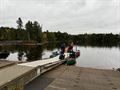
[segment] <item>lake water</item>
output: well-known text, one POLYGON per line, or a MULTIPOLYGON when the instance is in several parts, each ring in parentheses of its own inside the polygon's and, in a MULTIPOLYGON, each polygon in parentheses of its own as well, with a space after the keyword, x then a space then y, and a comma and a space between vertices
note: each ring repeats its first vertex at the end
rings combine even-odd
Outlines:
MULTIPOLYGON (((76 47, 77 47, 78 51, 79 49, 81 54, 76 60, 77 61, 76 66, 85 67, 101 69, 111 69, 115 68, 115 69, 120 67, 120 47, 99 47, 85 46, 75 46, 74 49, 75 51, 76 47)), ((49 58, 49 57, 53 51, 57 51, 59 46, 60 45, 52 45, 48 44, 50 45, 36 46, 0 46, 0 52, 10 52, 8 53, 10 54, 3 58, 2 56, 1 60, 18 61, 29 61, 40 60, 45 58, 49 58)))
POLYGON ((108 69, 119 68, 120 66, 120 48, 116 47, 109 48, 105 47, 80 47, 79 45, 78 49, 81 51, 81 55, 77 60, 76 66, 87 67, 93 68, 104 69, 108 69))

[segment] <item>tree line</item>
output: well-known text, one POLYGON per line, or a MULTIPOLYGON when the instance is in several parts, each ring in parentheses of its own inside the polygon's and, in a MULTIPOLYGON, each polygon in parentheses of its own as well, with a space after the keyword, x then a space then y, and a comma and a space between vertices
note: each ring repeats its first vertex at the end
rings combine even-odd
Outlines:
POLYGON ((86 45, 96 45, 94 46, 98 45, 102 45, 100 46, 105 45, 118 45, 116 44, 120 43, 120 34, 116 34, 109 33, 105 34, 83 34, 75 35, 73 36, 75 43, 77 43, 83 45, 83 44, 86 45))
POLYGON ((4 27, 0 27, 0 41, 9 40, 18 40, 29 41, 33 41, 41 43, 42 42, 56 42, 54 41, 70 42, 72 41, 77 44, 95 45, 99 45, 114 44, 120 43, 120 34, 114 34, 110 33, 106 34, 86 34, 88 33, 84 34, 73 35, 66 33, 68 32, 63 32, 63 33, 59 31, 57 32, 50 32, 47 30, 43 32, 42 29, 42 25, 40 25, 37 21, 31 22, 33 21, 28 21, 25 25, 24 27, 26 28, 23 28, 23 23, 21 18, 18 18, 17 22, 16 20, 17 26, 17 28, 4 27))

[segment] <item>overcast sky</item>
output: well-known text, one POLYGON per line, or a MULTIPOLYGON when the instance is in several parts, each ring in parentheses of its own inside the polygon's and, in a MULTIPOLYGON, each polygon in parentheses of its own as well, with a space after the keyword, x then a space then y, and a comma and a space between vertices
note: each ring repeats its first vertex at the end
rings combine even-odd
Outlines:
POLYGON ((15 27, 16 29, 16 19, 17 21, 18 17, 21 17, 24 23, 25 24, 28 20, 35 21, 35 20, 39 22, 42 26, 43 24, 43 30, 56 31, 67 32, 71 34, 88 33, 120 33, 120 0, 0 0, 0 26, 4 26, 15 27))

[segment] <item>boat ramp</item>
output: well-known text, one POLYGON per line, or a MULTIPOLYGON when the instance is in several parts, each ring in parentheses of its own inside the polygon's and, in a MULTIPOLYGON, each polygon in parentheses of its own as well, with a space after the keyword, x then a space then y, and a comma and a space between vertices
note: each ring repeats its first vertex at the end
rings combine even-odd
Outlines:
MULTIPOLYGON (((64 61, 66 60, 59 60, 59 56, 56 57, 44 60, 40 60, 32 62, 18 64, 14 64, 0 69, 0 90, 120 90, 120 72, 109 70, 105 70, 88 68, 84 68, 80 67, 63 65, 62 63, 66 62, 64 61)), ((65 56, 67 57, 68 55, 66 54, 65 56)))

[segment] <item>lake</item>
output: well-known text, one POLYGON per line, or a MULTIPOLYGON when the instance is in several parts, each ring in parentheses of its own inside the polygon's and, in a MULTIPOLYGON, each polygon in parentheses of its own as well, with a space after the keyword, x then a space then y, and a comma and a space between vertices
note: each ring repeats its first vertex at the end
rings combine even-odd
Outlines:
MULTIPOLYGON (((77 47, 78 51, 79 49, 81 54, 76 60, 77 61, 76 66, 85 67, 101 69, 108 69, 119 68, 120 66, 120 48, 119 46, 107 47, 87 46, 75 46, 74 49, 75 51, 77 47)), ((0 53, 3 52, 8 52, 9 54, 4 57, 1 57, 0 55, 1 60, 18 61, 31 61, 40 60, 45 58, 49 58, 52 52, 54 51, 58 51, 59 49, 59 44, 45 44, 47 45, 39 46, 21 46, 17 45, 13 46, 0 46, 0 53)))
POLYGON ((80 46, 77 48, 81 51, 81 55, 77 60, 76 66, 87 67, 101 69, 108 69, 119 68, 120 66, 120 48, 118 47, 110 47, 112 48, 104 47, 86 47, 80 46))

